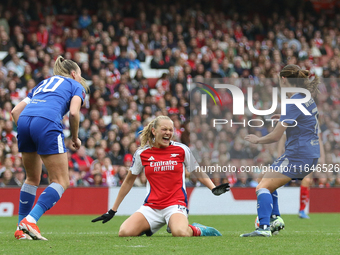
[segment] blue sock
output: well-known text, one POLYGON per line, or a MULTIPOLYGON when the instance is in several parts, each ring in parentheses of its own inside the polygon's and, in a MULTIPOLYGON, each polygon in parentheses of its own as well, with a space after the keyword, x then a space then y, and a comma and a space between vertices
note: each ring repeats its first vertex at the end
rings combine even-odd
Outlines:
POLYGON ((35 186, 24 183, 21 188, 20 195, 20 199, 18 215, 18 224, 20 223, 22 219, 26 217, 30 212, 33 206, 35 200, 37 188, 39 187, 35 186))
POLYGON ((270 218, 272 211, 273 206, 273 202, 271 194, 269 190, 265 188, 261 188, 256 192, 257 198, 257 208, 258 216, 260 224, 260 228, 264 228, 269 227, 270 223, 270 218))
POLYGON ((61 197, 64 191, 64 189, 60 184, 56 183, 52 183, 47 187, 39 197, 37 203, 29 215, 33 217, 37 222, 43 214, 48 210, 53 207, 56 203, 61 197))
POLYGON ((276 189, 271 195, 272 195, 273 205, 273 209, 271 215, 280 216, 280 213, 278 203, 278 193, 276 189))

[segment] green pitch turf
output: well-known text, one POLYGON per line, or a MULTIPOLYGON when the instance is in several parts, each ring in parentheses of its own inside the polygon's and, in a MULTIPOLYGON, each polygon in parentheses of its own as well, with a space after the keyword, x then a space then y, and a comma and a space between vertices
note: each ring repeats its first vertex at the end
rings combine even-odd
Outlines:
POLYGON ((14 234, 17 217, 0 217, 0 254, 64 254, 149 254, 210 254, 214 255, 219 254, 340 254, 340 214, 310 214, 311 220, 303 220, 294 215, 282 215, 287 227, 279 235, 268 238, 240 238, 240 234, 249 232, 254 230, 255 215, 237 216, 189 216, 190 223, 196 222, 215 227, 222 233, 223 237, 198 237, 174 238, 166 232, 165 227, 151 237, 144 236, 140 237, 118 238, 118 232, 119 226, 127 217, 117 216, 106 224, 90 222, 96 216, 43 216, 38 224, 43 236, 49 239, 49 241, 19 241, 14 238, 14 234))

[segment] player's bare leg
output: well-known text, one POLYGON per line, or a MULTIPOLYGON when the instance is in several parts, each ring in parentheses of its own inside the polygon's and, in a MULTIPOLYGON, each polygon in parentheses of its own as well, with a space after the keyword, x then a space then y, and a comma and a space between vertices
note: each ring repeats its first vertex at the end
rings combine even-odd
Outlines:
POLYGON ((48 240, 42 236, 38 227, 37 222, 44 213, 55 205, 69 185, 68 166, 67 154, 65 153, 60 154, 40 155, 41 158, 45 165, 47 169, 51 185, 50 184, 39 197, 36 205, 31 211, 28 216, 23 219, 19 224, 19 228, 36 240, 48 240))
POLYGON ((23 163, 26 173, 26 178, 25 183, 34 186, 38 186, 40 182, 41 175, 42 169, 42 164, 40 156, 35 152, 29 152, 31 153, 26 152, 22 152, 22 157, 23 163))
POLYGON ((47 169, 50 182, 51 183, 57 183, 61 185, 64 189, 65 191, 69 186, 69 179, 68 164, 67 153, 62 153, 62 154, 40 155, 43 162, 47 169))
POLYGON ((175 237, 184 237, 193 236, 193 231, 191 227, 189 227, 189 223, 187 217, 184 215, 180 213, 175 213, 171 215, 171 216, 168 224, 172 234, 175 237))
POLYGON ((138 212, 133 213, 129 218, 124 221, 119 230, 119 236, 121 237, 134 236, 138 236, 142 234, 143 232, 150 231, 150 226, 148 222, 142 213, 138 212))
MULTIPOLYGON (((22 152, 23 163, 26 173, 26 179, 24 184, 21 189, 20 196, 19 210, 18 225, 23 218, 25 218, 31 210, 34 202, 37 188, 40 182, 42 167, 40 156, 35 152, 22 152)), ((27 234, 20 230, 18 226, 16 231, 14 235, 16 239, 21 240, 32 240, 32 238, 27 234)))
POLYGON ((275 191, 278 188, 284 185, 290 181, 292 179, 278 172, 268 172, 266 173, 265 173, 261 181, 256 188, 256 192, 257 191, 262 188, 264 188, 268 189, 271 193, 275 191))

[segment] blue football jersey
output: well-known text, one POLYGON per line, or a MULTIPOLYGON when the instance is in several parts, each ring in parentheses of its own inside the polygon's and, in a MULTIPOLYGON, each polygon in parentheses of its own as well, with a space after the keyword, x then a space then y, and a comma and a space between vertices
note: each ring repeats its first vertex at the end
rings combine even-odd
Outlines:
MULTIPOLYGON (((286 104, 286 115, 281 115, 280 122, 283 121, 289 126, 286 130, 286 135, 287 139, 285 145, 285 155, 295 158, 299 157, 310 158, 320 158, 320 149, 318 133, 319 126, 318 125, 318 110, 315 102, 312 97, 308 102, 302 104, 308 111, 312 115, 306 115, 294 104, 286 104), (291 127, 295 125, 295 127, 291 127)), ((298 99, 303 98, 306 96, 299 93, 292 95, 291 99, 298 99)))
POLYGON ((69 111, 71 99, 75 96, 79 96, 82 100, 82 103, 85 98, 85 90, 81 84, 73 79, 61 76, 53 76, 38 84, 27 96, 31 99, 30 103, 26 106, 21 114, 23 116, 29 116, 42 117, 48 119, 52 121, 60 124, 62 120, 64 115, 69 111))

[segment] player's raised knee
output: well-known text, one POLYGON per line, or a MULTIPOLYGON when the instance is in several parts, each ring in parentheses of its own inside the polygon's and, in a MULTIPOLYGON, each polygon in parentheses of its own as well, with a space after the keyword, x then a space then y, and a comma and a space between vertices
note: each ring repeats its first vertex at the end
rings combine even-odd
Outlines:
POLYGON ((129 232, 123 229, 120 229, 118 234, 120 238, 121 237, 125 237, 129 236, 128 233, 129 232))
POLYGON ((132 230, 124 228, 120 228, 119 233, 118 232, 119 237, 125 237, 134 236, 138 236, 138 234, 137 234, 132 230))

